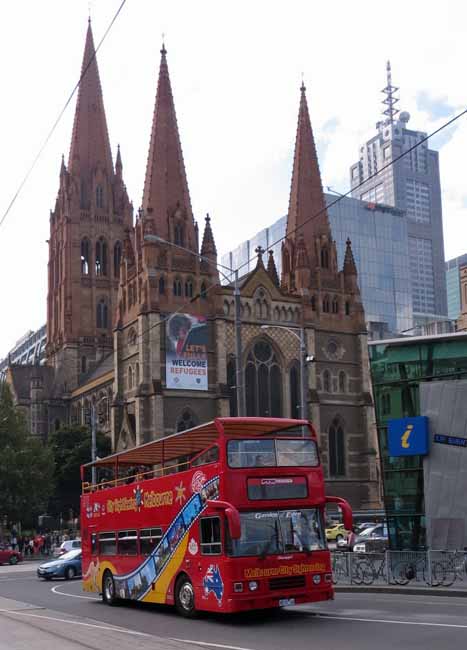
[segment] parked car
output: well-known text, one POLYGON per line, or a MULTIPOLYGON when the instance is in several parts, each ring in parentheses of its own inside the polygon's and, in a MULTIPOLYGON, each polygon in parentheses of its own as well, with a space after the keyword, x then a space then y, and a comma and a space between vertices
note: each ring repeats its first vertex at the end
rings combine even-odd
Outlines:
POLYGON ((337 543, 348 535, 348 531, 347 531, 342 523, 336 523, 326 529, 326 537, 328 541, 336 541, 337 543))
POLYGON ((14 565, 23 560, 23 556, 19 551, 8 549, 0 549, 0 564, 7 564, 14 565))
POLYGON ((53 554, 55 557, 59 557, 68 552, 75 549, 81 549, 81 539, 75 539, 73 540, 68 540, 63 542, 60 546, 55 548, 53 554))
POLYGON ((69 580, 82 575, 82 568, 81 559, 82 553, 81 549, 74 549, 69 551, 58 558, 40 565, 37 570, 38 577, 48 581, 49 580, 60 577, 69 580))
POLYGON ((381 523, 372 527, 367 528, 357 535, 353 541, 352 550, 358 553, 374 551, 382 551, 386 549, 389 543, 387 524, 381 523))

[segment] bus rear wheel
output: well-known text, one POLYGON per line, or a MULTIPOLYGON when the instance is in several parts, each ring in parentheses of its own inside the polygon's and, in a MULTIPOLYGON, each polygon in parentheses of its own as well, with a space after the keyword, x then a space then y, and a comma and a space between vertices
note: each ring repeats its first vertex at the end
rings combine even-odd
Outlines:
POLYGON ((115 585, 113 577, 111 572, 107 570, 104 574, 103 578, 102 589, 102 599, 106 604, 111 606, 115 605, 117 600, 115 592, 115 585))
POLYGON ((197 613, 195 606, 195 599, 193 586, 188 576, 183 575, 178 578, 175 589, 175 605, 178 612, 183 616, 189 618, 195 617, 197 613))

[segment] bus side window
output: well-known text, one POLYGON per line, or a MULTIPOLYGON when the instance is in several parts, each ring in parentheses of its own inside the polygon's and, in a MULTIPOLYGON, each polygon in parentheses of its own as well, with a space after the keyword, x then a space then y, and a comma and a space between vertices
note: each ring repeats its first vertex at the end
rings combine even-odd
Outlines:
POLYGON ((91 553, 92 555, 96 555, 97 553, 97 535, 96 533, 92 533, 91 536, 91 553))
POLYGON ((116 537, 115 532, 107 532, 99 534, 99 551, 100 555, 115 555, 117 550, 116 537))
POLYGON ((201 554, 206 555, 221 554, 222 550, 220 517, 207 517, 200 519, 200 540, 201 554))
POLYGON ((162 536, 162 528, 150 528, 146 529, 142 529, 140 532, 140 555, 148 555, 152 552, 159 542, 162 536))
POLYGON ((118 531, 118 555, 137 555, 137 530, 128 530, 124 531, 118 531))

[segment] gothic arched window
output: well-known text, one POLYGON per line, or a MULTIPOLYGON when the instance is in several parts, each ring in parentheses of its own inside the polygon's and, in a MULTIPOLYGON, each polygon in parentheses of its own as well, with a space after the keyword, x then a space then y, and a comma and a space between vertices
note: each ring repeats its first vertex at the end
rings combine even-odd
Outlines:
POLYGON ((337 314, 339 310, 339 306, 338 299, 337 297, 334 297, 332 303, 332 313, 337 314))
POLYGON ((345 313, 347 316, 350 315, 350 303, 347 301, 345 304, 345 313))
POLYGON ((329 266, 329 256, 328 249, 325 247, 321 249, 321 267, 327 269, 329 266))
POLYGON ((114 277, 118 279, 120 272, 120 268, 122 253, 122 245, 120 241, 117 241, 114 246, 114 277))
POLYGON ((299 419, 301 417, 300 400, 300 384, 299 369, 298 364, 296 361, 292 366, 290 370, 290 404, 291 418, 295 419, 299 419))
POLYGON ((81 373, 86 373, 87 367, 87 360, 86 356, 82 356, 81 361, 81 373))
POLYGON ((346 392, 347 386, 347 381, 346 374, 344 371, 340 371, 339 374, 339 392, 344 393, 346 392))
POLYGON ((131 390, 132 390, 133 386, 133 370, 131 366, 129 366, 128 371, 128 389, 131 390))
POLYGON ((104 206, 104 195, 103 188, 101 185, 97 185, 96 188, 96 207, 99 208, 103 208, 104 206))
POLYGON ((174 229, 174 243, 179 246, 184 246, 184 236, 183 225, 180 223, 176 223, 174 229))
POLYGON ((312 295, 311 300, 311 305, 312 311, 316 311, 316 296, 314 295, 312 295))
POLYGON ((273 417, 282 417, 282 383, 280 363, 277 356, 269 342, 264 339, 256 342, 248 354, 245 375, 245 387, 248 416, 273 417))
POLYGON ((108 329, 108 307, 104 299, 102 298, 97 305, 96 322, 97 328, 108 329))
POLYGON ((231 417, 235 417, 237 414, 237 395, 236 388, 237 390, 236 368, 235 359, 229 358, 227 365, 227 383, 229 398, 229 413, 231 417))
POLYGON ((81 253, 80 257, 81 263, 81 275, 88 275, 90 270, 90 243, 87 238, 83 238, 81 242, 81 253))
POLYGON ((332 423, 329 432, 329 475, 332 477, 340 477, 345 476, 345 459, 344 434, 342 426, 338 418, 336 418, 332 423))
POLYGON ((159 293, 160 295, 164 295, 165 293, 165 281, 164 276, 161 276, 159 279, 159 293))
POLYGON ((175 279, 173 283, 173 292, 174 296, 182 296, 182 284, 181 280, 177 279, 175 279))
POLYGON ((187 430, 192 428, 196 426, 196 418, 193 412, 189 409, 184 409, 181 415, 178 417, 176 425, 176 431, 179 432, 187 430))
POLYGON ((135 379, 136 385, 138 388, 140 381, 140 367, 138 361, 136 364, 135 379))
POLYGON ((188 279, 185 283, 185 296, 190 298, 193 297, 193 283, 191 279, 188 279))
POLYGON ((200 297, 203 299, 207 299, 207 288, 205 283, 203 282, 201 286, 200 293, 200 297))
POLYGON ((325 313, 329 313, 330 309, 330 304, 329 297, 327 296, 325 296, 323 300, 323 312, 325 313))
POLYGON ((325 369, 323 373, 323 391, 328 393, 331 392, 331 380, 330 371, 326 369, 325 369))
POLYGON ((104 238, 100 237, 96 243, 95 269, 96 276, 107 276, 107 244, 104 238))

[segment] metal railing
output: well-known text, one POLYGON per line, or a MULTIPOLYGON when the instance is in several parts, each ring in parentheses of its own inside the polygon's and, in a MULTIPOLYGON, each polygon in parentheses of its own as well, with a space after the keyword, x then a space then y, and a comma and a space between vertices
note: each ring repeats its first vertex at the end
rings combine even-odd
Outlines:
POLYGON ((455 584, 457 588, 467 588, 467 551, 457 551, 432 550, 430 551, 388 551, 376 553, 332 552, 332 568, 334 584, 343 585, 383 585, 445 587, 449 587, 455 584))

